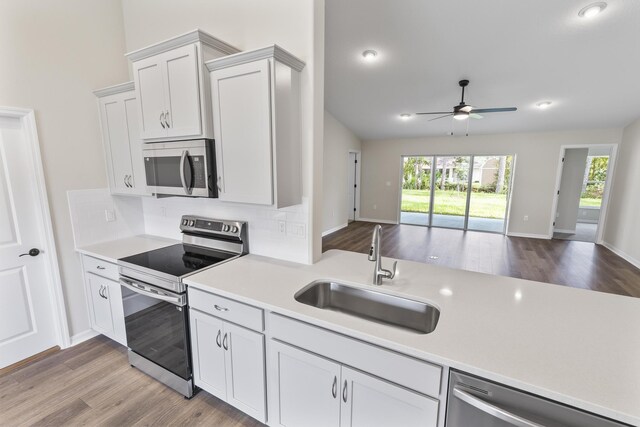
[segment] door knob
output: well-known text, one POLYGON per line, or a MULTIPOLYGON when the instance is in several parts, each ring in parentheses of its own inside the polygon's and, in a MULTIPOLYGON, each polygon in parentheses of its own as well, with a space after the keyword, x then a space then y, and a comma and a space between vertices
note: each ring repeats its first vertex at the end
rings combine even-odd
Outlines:
POLYGON ((40 250, 36 248, 31 248, 28 253, 25 253, 18 256, 20 257, 28 255, 32 257, 38 256, 40 254, 40 250))

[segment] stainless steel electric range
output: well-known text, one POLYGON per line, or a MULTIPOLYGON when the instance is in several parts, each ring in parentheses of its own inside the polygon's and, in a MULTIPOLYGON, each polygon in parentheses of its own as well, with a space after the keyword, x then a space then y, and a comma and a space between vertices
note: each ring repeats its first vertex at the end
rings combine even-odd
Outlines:
POLYGON ((118 260, 120 283, 123 288, 123 299, 127 299, 125 311, 125 324, 130 364, 167 385, 187 397, 191 397, 194 392, 189 337, 186 285, 182 282, 188 276, 231 260, 248 253, 247 234, 247 223, 239 221, 218 220, 193 216, 183 216, 179 225, 184 237, 182 243, 123 258, 118 260))

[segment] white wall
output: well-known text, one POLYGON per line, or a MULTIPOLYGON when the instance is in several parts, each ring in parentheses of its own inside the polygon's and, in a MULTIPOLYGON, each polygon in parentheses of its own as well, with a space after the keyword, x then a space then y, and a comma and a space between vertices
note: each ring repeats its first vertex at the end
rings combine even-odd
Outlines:
POLYGON ((348 199, 348 173, 351 166, 348 161, 349 151, 361 151, 361 142, 354 134, 332 115, 325 110, 324 121, 324 149, 323 206, 323 232, 334 229, 347 224, 349 204, 348 199))
POLYGON ((622 140, 617 153, 617 162, 612 185, 604 237, 605 244, 640 268, 640 142, 640 118, 624 129, 622 140))
MULTIPOLYGON (((278 240, 279 251, 285 258, 302 262, 311 262, 320 256, 321 210, 322 182, 322 138, 324 50, 324 1, 275 0, 266 2, 262 0, 249 0, 237 1, 215 0, 206 1, 198 0, 122 0, 127 51, 132 51, 191 30, 198 28, 242 50, 253 49, 276 43, 307 63, 301 74, 303 196, 307 204, 296 208, 296 215, 303 214, 307 218, 299 219, 305 227, 304 245, 301 249, 299 236, 278 240)), ((267 212, 259 208, 239 204, 233 208, 231 214, 239 218, 254 218, 257 211, 267 212)), ((204 210, 214 217, 223 217, 228 211, 215 201, 205 201, 204 210)), ((173 208, 173 202, 165 202, 172 205, 168 212, 178 212, 183 210, 173 208)), ((146 215, 151 208, 149 203, 144 205, 146 215)), ((272 217, 278 214, 270 211, 268 215, 272 217)))
POLYGON ((106 183, 105 165, 99 126, 97 104, 91 90, 126 81, 128 77, 126 61, 124 57, 124 29, 120 2, 113 0, 40 0, 36 1, 16 0, 2 0, 0 17, 0 105, 35 109, 36 118, 46 183, 60 265, 70 331, 74 335, 89 328, 80 264, 75 252, 66 194, 67 190, 74 189, 104 187, 106 183))
POLYGON ((589 150, 588 148, 565 149, 564 159, 557 207, 555 225, 554 229, 560 232, 574 232, 576 228, 580 198, 586 165, 586 161, 589 150))
POLYGON ((361 217, 397 222, 400 196, 401 155, 446 154, 460 154, 493 155, 514 154, 516 158, 510 221, 508 231, 514 233, 547 237, 552 216, 551 210, 555 191, 556 175, 562 145, 620 143, 622 131, 618 129, 515 134, 485 135, 474 135, 467 137, 433 137, 414 139, 364 141, 362 145, 361 217), (524 221, 525 214, 529 219, 524 221))

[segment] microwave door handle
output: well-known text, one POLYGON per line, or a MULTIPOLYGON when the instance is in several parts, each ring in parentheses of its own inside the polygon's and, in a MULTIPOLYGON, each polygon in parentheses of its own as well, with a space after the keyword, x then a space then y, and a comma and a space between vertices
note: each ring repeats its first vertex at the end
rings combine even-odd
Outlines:
POLYGON ((544 426, 512 413, 502 408, 477 397, 455 386, 453 389, 453 395, 462 401, 492 416, 508 423, 514 426, 521 427, 544 427, 544 426))
POLYGON ((168 302, 174 305, 180 306, 184 305, 181 297, 175 297, 167 295, 159 294, 142 289, 132 285, 130 281, 125 280, 121 278, 119 281, 120 284, 125 287, 136 293, 150 297, 156 299, 168 302))
POLYGON ((192 179, 191 178, 192 173, 191 172, 191 167, 188 161, 188 157, 189 153, 188 150, 184 150, 181 155, 180 168, 180 173, 181 183, 184 191, 186 195, 191 195, 191 189, 190 184, 192 179), (187 178, 186 174, 186 169, 187 165, 189 168, 189 173, 187 178), (188 180, 189 186, 187 183, 188 180))

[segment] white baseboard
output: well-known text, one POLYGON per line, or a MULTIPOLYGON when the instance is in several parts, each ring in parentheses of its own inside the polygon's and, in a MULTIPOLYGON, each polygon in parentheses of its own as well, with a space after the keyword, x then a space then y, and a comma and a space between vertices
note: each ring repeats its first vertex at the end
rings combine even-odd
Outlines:
POLYGON ((397 223, 396 221, 388 220, 377 219, 363 218, 361 217, 357 219, 357 221, 370 222, 374 223, 389 224, 397 225, 397 223))
POLYGON ((567 229, 553 229, 554 233, 572 234, 575 234, 576 232, 576 230, 574 228, 573 230, 567 229))
POLYGON ((327 230, 322 233, 322 237, 324 237, 329 234, 333 233, 347 227, 348 225, 348 223, 344 223, 336 227, 330 228, 332 229, 327 230))
POLYGON ((544 239, 550 239, 549 235, 537 234, 523 233, 513 232, 509 232, 508 231, 507 236, 512 237, 523 237, 527 238, 544 239))
POLYGON ((99 335, 100 334, 92 329, 89 329, 72 336, 70 340, 70 347, 74 346, 95 337, 99 335))
POLYGON ((605 247, 610 250, 615 254, 622 258, 636 267, 640 269, 640 260, 638 260, 632 257, 626 253, 612 245, 604 241, 601 244, 605 247))

